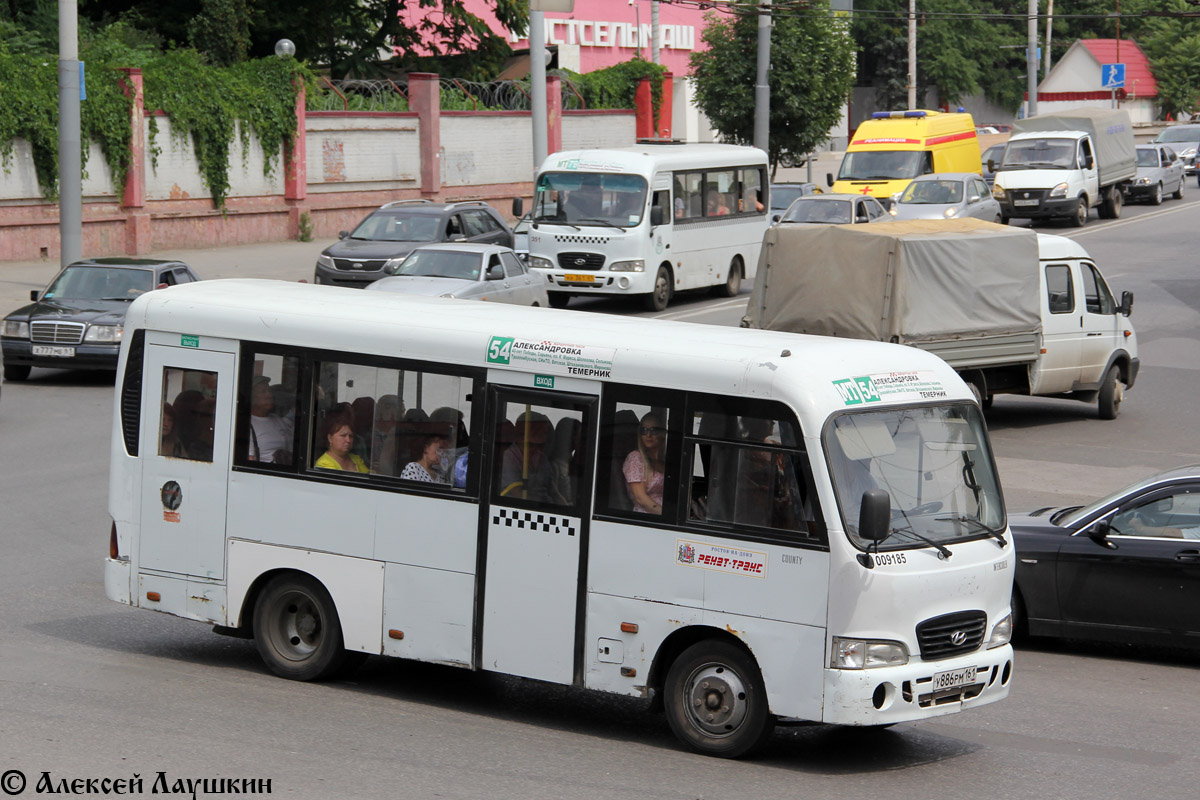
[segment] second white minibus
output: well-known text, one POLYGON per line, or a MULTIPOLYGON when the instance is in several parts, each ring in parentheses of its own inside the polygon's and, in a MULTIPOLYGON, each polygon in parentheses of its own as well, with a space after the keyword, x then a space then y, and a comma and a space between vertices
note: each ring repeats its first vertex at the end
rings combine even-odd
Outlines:
POLYGON ((529 234, 529 266, 548 276, 550 305, 564 308, 572 297, 597 295, 640 296, 650 310, 664 310, 675 291, 709 288, 730 297, 737 295, 743 279, 753 279, 769 211, 767 155, 760 149, 721 144, 653 143, 624 148, 567 151, 551 154, 538 170, 529 234))
POLYGON ((106 593, 113 601, 210 623, 218 632, 253 638, 266 666, 282 677, 308 681, 333 676, 373 653, 652 699, 680 740, 697 752, 735 758, 763 743, 780 717, 868 727, 920 720, 992 703, 1007 696, 1013 671, 1010 598, 1014 559, 998 478, 980 408, 952 368, 928 353, 899 345, 358 291, 277 281, 205 281, 147 293, 130 305, 121 349, 113 424, 106 593))

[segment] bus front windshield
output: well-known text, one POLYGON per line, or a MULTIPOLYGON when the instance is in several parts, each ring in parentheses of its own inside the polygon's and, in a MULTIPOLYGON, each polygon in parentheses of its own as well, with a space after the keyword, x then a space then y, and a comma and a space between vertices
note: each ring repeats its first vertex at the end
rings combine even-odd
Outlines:
POLYGON ((911 179, 919 175, 933 173, 933 164, 932 153, 928 151, 852 151, 845 154, 838 177, 839 181, 853 180, 864 181, 911 179))
POLYGON ((538 176, 534 203, 533 222, 560 223, 578 226, 593 225, 624 228, 635 227, 640 223, 646 208, 647 182, 642 176, 624 174, 569 172, 550 172, 538 176))
POLYGON ((881 549, 926 547, 930 541, 939 545, 1003 532, 1006 522, 1002 498, 980 412, 974 402, 957 405, 891 409, 845 414, 835 419, 823 436, 846 533, 855 546, 865 549, 872 544, 857 534, 863 492, 875 488, 887 491, 891 505, 890 535, 879 543, 881 549))

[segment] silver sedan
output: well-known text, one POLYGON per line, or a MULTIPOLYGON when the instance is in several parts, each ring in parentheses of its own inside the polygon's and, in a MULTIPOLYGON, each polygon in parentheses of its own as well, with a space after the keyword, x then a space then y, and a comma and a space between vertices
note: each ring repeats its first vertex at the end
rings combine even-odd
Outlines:
POLYGON ((794 200, 782 215, 776 215, 773 219, 773 223, 780 224, 860 224, 888 220, 887 215, 882 205, 873 197, 850 194, 818 194, 809 196, 801 196, 794 200))
POLYGON ((974 218, 990 222, 1002 222, 1001 206, 994 198, 980 174, 972 173, 934 173, 920 176, 914 179, 898 197, 888 212, 897 220, 921 219, 974 218))
POLYGON ((1182 199, 1184 192, 1185 169, 1182 161, 1169 146, 1158 144, 1136 146, 1137 170, 1135 179, 1125 186, 1125 195, 1129 200, 1141 199, 1156 205, 1162 204, 1164 194, 1171 193, 1176 199, 1182 199))
POLYGON ((547 283, 538 273, 531 273, 512 249, 497 245, 457 243, 429 245, 415 249, 401 264, 386 270, 389 275, 368 285, 366 290, 400 292, 408 294, 488 301, 548 308, 547 283))

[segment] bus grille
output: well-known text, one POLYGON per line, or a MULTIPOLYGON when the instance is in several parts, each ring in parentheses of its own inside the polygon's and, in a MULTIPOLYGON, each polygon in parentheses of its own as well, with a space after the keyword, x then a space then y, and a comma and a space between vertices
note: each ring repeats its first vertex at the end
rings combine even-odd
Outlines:
POLYGON ((603 254, 575 252, 571 253, 566 252, 557 254, 559 268, 573 270, 598 270, 602 268, 605 262, 605 258, 603 254))
POLYGON ((916 631, 922 658, 926 660, 934 660, 947 658, 970 652, 978 648, 982 642, 987 620, 984 611, 963 611, 928 619, 918 624, 916 631))
POLYGON ((68 345, 79 344, 83 338, 85 327, 83 323, 33 321, 30 326, 31 332, 31 341, 40 343, 63 344, 68 345))

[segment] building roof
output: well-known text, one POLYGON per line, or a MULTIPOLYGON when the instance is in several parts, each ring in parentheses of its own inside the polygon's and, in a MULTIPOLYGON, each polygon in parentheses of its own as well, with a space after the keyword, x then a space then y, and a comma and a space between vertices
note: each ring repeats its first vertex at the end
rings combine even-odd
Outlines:
MULTIPOLYGON (((1064 65, 1084 54, 1094 62, 1098 73, 1100 64, 1121 63, 1126 64, 1125 91, 1130 97, 1152 98, 1157 96, 1157 84, 1147 57, 1135 41, 1127 39, 1081 39, 1074 42, 1042 82, 1049 85, 1062 65, 1069 76, 1078 74, 1064 65)), ((1060 83, 1053 94, 1064 95, 1060 100, 1085 99, 1082 94, 1101 96, 1108 91, 1100 90, 1098 84, 1067 88, 1060 83)), ((1040 88, 1039 97, 1043 96, 1040 88)))

